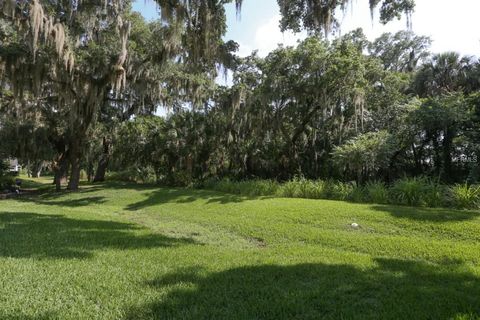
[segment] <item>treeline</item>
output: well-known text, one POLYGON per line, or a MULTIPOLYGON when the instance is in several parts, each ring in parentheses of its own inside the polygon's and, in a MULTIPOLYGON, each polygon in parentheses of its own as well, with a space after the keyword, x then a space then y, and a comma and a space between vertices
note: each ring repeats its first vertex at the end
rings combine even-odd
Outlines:
POLYGON ((404 31, 394 34, 385 34, 370 44, 360 29, 331 42, 312 37, 300 43, 296 48, 280 47, 263 59, 253 54, 236 65, 232 87, 218 86, 201 109, 181 108, 165 118, 154 116, 137 117, 116 127, 110 136, 113 146, 110 168, 119 176, 136 180, 152 180, 173 185, 186 185, 207 179, 228 177, 238 180, 257 178, 285 181, 297 177, 354 181, 361 186, 369 181, 383 181, 389 183, 404 177, 424 176, 445 183, 478 183, 480 178, 480 63, 476 57, 463 57, 453 52, 429 54, 430 39, 404 31))
MULTIPOLYGON (((229 68, 233 70, 232 86, 214 85, 200 73, 193 73, 180 64, 165 66, 161 78, 153 72, 131 76, 126 94, 118 95, 109 90, 90 112, 88 125, 72 112, 78 110, 64 103, 59 107, 58 102, 63 96, 53 96, 48 82, 42 89, 46 98, 31 100, 24 98, 21 109, 17 108, 11 90, 3 90, 0 99, 6 111, 0 114, 0 153, 5 157, 16 157, 34 173, 44 164, 48 164, 54 173, 58 189, 69 173, 75 183, 82 174, 91 181, 103 181, 107 172, 121 179, 155 182, 183 186, 212 178, 221 179, 226 177, 236 180, 257 179, 290 180, 295 177, 352 182, 362 186, 371 181, 380 181, 390 184, 403 177, 427 177, 442 183, 478 183, 480 178, 480 63, 476 57, 463 57, 453 52, 434 54, 429 53, 430 39, 405 31, 394 34, 385 34, 373 42, 368 41, 360 29, 332 41, 327 41, 318 36, 308 38, 294 47, 280 47, 263 59, 254 54, 245 58, 230 56, 229 68), (165 118, 153 114, 159 100, 172 111, 165 118), (165 88, 152 89, 161 83, 170 85, 165 88), (78 125, 85 125, 80 132, 74 128, 78 125)), ((160 27, 157 23, 146 24, 138 15, 133 15, 134 28, 130 35, 132 43, 137 45, 131 51, 130 63, 156 59, 156 49, 146 50, 145 44, 154 43, 154 35, 160 27)))

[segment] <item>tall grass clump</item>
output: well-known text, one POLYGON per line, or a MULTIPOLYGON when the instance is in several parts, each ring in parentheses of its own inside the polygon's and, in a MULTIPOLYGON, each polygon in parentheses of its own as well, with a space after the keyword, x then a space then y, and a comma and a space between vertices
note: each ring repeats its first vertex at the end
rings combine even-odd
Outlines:
POLYGON ((203 182, 200 186, 204 188, 222 192, 241 195, 256 196, 266 196, 275 195, 279 187, 279 183, 275 181, 271 180, 253 180, 235 181, 228 178, 225 178, 220 180, 212 179, 207 180, 203 182))
POLYGON ((236 194, 240 194, 242 190, 244 190, 240 184, 240 182, 236 182, 226 178, 227 179, 223 179, 218 182, 214 190, 221 191, 228 193, 236 194))
POLYGON ((274 181, 270 180, 248 180, 239 182, 239 194, 251 196, 266 196, 275 195, 277 191, 278 187, 278 183, 274 181))
POLYGON ((332 180, 323 181, 321 180, 310 180, 303 178, 293 178, 295 179, 280 184, 276 195, 281 197, 294 198, 322 199, 343 200, 350 200, 356 188, 355 184, 339 182, 332 180))
POLYGON ((277 192, 277 196, 289 198, 293 198, 300 197, 299 183, 298 183, 296 179, 295 179, 281 184, 277 192))
POLYGON ((431 180, 426 180, 423 193, 423 198, 424 204, 428 207, 442 207, 447 205, 447 198, 448 188, 444 185, 438 182, 431 180))
POLYGON ((477 186, 465 184, 458 184, 449 188, 449 198, 453 206, 459 208, 476 209, 480 209, 480 186, 477 186))
POLYGON ((363 203, 368 202, 368 199, 366 193, 367 193, 366 188, 360 185, 357 185, 355 184, 349 195, 349 199, 347 200, 357 203, 363 203))
POLYGON ((325 181, 324 193, 326 199, 337 200, 350 200, 356 188, 356 185, 352 183, 347 183, 331 180, 325 181))
POLYGON ((292 198, 299 198, 320 199, 325 198, 324 189, 324 182, 320 180, 308 180, 304 178, 293 178, 295 179, 286 182, 280 185, 277 192, 277 196, 292 198))
POLYGON ((381 182, 377 182, 373 181, 375 182, 369 182, 365 185, 364 189, 365 199, 366 202, 369 202, 381 204, 386 204, 391 201, 390 200, 389 195, 390 197, 389 190, 385 184, 385 183, 381 182))
POLYGON ((415 177, 413 178, 404 178, 396 181, 393 186, 391 190, 393 203, 406 205, 413 206, 421 206, 424 202, 424 193, 427 187, 427 181, 423 178, 419 178, 415 177))

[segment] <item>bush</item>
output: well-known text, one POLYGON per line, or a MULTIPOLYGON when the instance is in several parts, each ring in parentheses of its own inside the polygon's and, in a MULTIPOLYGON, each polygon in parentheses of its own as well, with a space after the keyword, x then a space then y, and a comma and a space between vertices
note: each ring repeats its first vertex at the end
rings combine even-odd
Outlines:
POLYGON ((385 204, 389 202, 389 191, 386 185, 382 182, 368 182, 364 188, 365 192, 365 200, 366 202, 370 202, 382 204, 385 204))
POLYGON ((286 182, 281 185, 278 190, 277 193, 278 196, 290 198, 305 198, 307 194, 314 194, 312 184, 314 183, 302 177, 297 177, 292 180, 286 182))
POLYGON ((250 195, 268 196, 276 194, 278 189, 278 183, 272 180, 252 180, 251 183, 247 183, 244 188, 247 190, 247 194, 250 195))
POLYGON ((314 180, 316 181, 303 179, 299 184, 300 194, 301 198, 317 199, 321 199, 326 197, 325 192, 325 182, 320 180, 314 180))
POLYGON ((253 196, 267 196, 276 195, 279 187, 279 183, 272 180, 254 180, 234 181, 228 178, 225 178, 220 180, 216 179, 208 179, 196 186, 204 188, 223 192, 235 194, 253 196))
POLYGON ((426 180, 422 178, 418 178, 404 178, 399 180, 395 182, 392 188, 393 203, 408 205, 411 206, 421 206, 424 202, 424 197, 423 195, 427 187, 426 180))
POLYGON ((277 195, 281 197, 291 198, 295 198, 300 196, 299 186, 297 181, 295 180, 291 180, 293 181, 288 181, 282 184, 281 185, 278 190, 277 195))
POLYGON ((142 183, 156 183, 156 178, 153 169, 149 168, 128 168, 130 169, 120 171, 112 172, 108 173, 106 178, 110 181, 116 181, 142 183))
POLYGON ((454 207, 461 208, 476 209, 480 208, 480 186, 476 186, 465 184, 458 184, 449 188, 449 199, 451 203, 454 207))
POLYGON ((229 193, 235 194, 239 194, 240 190, 239 183, 236 183, 232 181, 228 178, 226 178, 219 181, 214 185, 213 190, 229 193))
POLYGON ((6 190, 10 191, 14 189, 15 187, 15 178, 11 175, 9 171, 9 167, 8 163, 5 162, 0 160, 0 192, 6 191, 6 190))
POLYGON ((368 198, 367 197, 365 188, 361 186, 355 185, 352 191, 351 192, 348 200, 353 201, 351 202, 361 203, 368 202, 368 198))
POLYGON ((0 176, 0 193, 6 191, 13 191, 15 188, 15 180, 14 176, 10 175, 3 175, 5 176, 0 176))
POLYGON ((337 200, 350 200, 356 188, 356 185, 352 183, 346 183, 330 180, 328 180, 323 183, 325 184, 324 189, 324 194, 326 199, 337 200))
POLYGON ((191 187, 193 184, 192 174, 184 170, 179 170, 181 171, 176 171, 170 174, 168 178, 167 184, 171 186, 178 187, 191 187))
POLYGON ((426 181, 425 189, 423 194, 423 198, 424 202, 427 207, 442 207, 447 204, 446 200, 447 196, 447 187, 437 182, 430 180, 426 181))

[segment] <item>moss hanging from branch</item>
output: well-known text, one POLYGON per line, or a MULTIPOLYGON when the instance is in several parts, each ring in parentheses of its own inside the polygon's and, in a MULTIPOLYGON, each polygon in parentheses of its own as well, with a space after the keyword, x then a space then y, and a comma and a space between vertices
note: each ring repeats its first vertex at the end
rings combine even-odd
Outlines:
POLYGON ((128 50, 127 52, 128 39, 130 32, 131 26, 129 21, 125 21, 118 15, 117 25, 117 29, 120 37, 121 47, 120 53, 116 63, 113 68, 115 73, 115 76, 113 82, 113 87, 114 91, 119 92, 126 86, 126 73, 124 65, 127 59, 128 50))

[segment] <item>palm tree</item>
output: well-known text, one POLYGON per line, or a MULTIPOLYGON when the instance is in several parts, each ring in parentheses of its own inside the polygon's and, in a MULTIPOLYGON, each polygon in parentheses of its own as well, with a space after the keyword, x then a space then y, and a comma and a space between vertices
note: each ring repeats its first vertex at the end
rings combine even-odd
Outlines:
POLYGON ((467 56, 461 57, 457 52, 447 52, 434 55, 431 60, 422 66, 416 77, 414 85, 417 93, 422 96, 431 96, 449 93, 463 89, 467 84, 469 76, 469 70, 471 70, 472 64, 472 58, 467 56))

